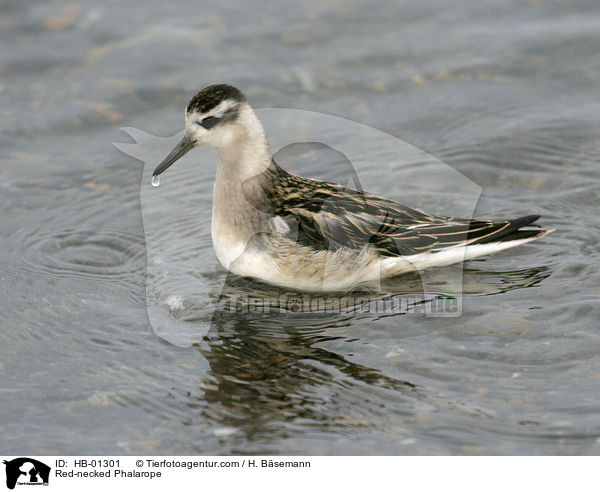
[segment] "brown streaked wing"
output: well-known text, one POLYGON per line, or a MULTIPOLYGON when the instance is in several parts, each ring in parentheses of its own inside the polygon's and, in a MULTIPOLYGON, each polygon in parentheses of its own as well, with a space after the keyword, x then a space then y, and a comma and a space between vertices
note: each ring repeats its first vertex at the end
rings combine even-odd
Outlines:
POLYGON ((395 256, 416 254, 431 250, 435 251, 465 243, 478 243, 498 239, 534 221, 537 216, 530 216, 510 221, 473 220, 431 215, 399 204, 393 201, 358 190, 346 188, 330 183, 304 178, 288 173, 274 163, 271 177, 270 198, 274 211, 289 222, 295 222, 298 227, 298 241, 318 249, 335 249, 341 247, 361 249, 370 244, 382 256, 395 256))

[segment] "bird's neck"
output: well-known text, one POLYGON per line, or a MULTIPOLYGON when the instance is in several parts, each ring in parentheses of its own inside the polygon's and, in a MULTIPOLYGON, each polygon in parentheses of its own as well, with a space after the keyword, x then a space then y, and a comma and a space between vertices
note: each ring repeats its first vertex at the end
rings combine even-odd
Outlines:
POLYGON ((268 177, 266 172, 271 162, 271 156, 263 127, 250 107, 241 113, 237 122, 237 130, 227 143, 218 147, 218 164, 213 196, 213 240, 215 232, 223 236, 235 237, 243 242, 262 227, 263 223, 268 219, 263 211, 267 199, 268 177))
POLYGON ((271 158, 265 131, 251 107, 247 106, 240 112, 236 126, 236 131, 221 145, 217 148, 218 158, 217 181, 226 178, 230 181, 244 181, 262 173, 270 166, 271 158))

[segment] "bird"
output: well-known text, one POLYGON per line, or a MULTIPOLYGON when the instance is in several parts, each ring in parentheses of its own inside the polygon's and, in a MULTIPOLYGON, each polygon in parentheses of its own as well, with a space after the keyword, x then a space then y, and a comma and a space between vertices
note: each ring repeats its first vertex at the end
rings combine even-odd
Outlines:
POLYGON ((433 215, 360 190, 292 174, 278 165, 271 155, 265 130, 245 95, 239 89, 227 84, 215 84, 200 90, 189 101, 185 110, 185 130, 183 138, 153 171, 153 184, 174 163, 193 148, 204 145, 217 147, 217 165, 213 196, 211 233, 214 250, 221 265, 231 273, 293 291, 318 292, 346 292, 376 285, 383 279, 431 267, 440 267, 491 254, 530 242, 553 231, 533 224, 541 215, 528 215, 509 220, 470 219, 433 215))

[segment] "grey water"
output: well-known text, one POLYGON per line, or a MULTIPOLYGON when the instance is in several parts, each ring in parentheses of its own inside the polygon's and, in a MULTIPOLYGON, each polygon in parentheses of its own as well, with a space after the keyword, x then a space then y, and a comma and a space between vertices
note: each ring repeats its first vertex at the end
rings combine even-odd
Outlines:
MULTIPOLYGON (((219 5, 214 2, 115 2, 0 1, 0 90, 2 122, 0 157, 0 451, 2 455, 107 454, 600 454, 600 336, 599 332, 600 148, 600 7, 596 1, 427 1, 241 2, 219 5), (209 226, 214 151, 198 148, 153 188, 144 171, 156 163, 129 156, 112 145, 135 143, 120 127, 135 128, 159 137, 170 137, 183 129, 183 107, 196 90, 215 82, 228 82, 242 89, 256 108, 285 108, 330 115, 376 129, 424 151, 479 187, 474 216, 500 218, 541 213, 540 225, 557 231, 533 243, 467 264, 456 281, 455 270, 441 268, 422 277, 406 276, 380 294, 399 301, 428 285, 430 298, 460 301, 460 315, 430 316, 422 309, 378 313, 360 309, 326 313, 282 310, 268 314, 224 309, 223 299, 242 295, 265 298, 283 293, 247 279, 225 278, 210 246, 209 226), (156 331, 149 306, 156 287, 168 302, 151 305, 202 336, 192 343, 177 345, 156 331), (150 250, 157 247, 199 267, 186 273, 185 282, 154 281, 150 250), (198 186, 186 186, 165 201, 170 185, 189 176, 202 176, 198 186), (197 247, 177 250, 172 233, 199 237, 197 247), (144 195, 153 214, 151 235, 141 206, 144 195), (197 299, 178 292, 181 287, 192 291, 198 281, 197 299)), ((453 196, 438 173, 428 173, 418 184, 381 166, 389 156, 348 137, 349 150, 368 149, 358 177, 365 188, 422 208, 453 202, 453 196)), ((277 148, 284 166, 306 176, 338 176, 337 151, 305 146, 292 135, 288 147, 277 148)), ((291 121, 275 129, 283 143, 291 121)))

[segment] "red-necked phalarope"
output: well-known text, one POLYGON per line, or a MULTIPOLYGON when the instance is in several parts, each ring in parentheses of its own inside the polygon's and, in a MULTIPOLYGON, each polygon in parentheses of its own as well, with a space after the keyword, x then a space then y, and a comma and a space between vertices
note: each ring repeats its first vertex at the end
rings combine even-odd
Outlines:
POLYGON ((185 136, 153 172, 153 181, 177 160, 195 146, 210 145, 218 149, 218 164, 214 189, 211 233, 215 251, 220 263, 231 272, 283 287, 308 291, 346 291, 363 284, 377 283, 380 279, 428 267, 448 265, 524 244, 553 231, 529 227, 540 215, 530 215, 511 220, 475 220, 431 215, 358 190, 349 190, 333 184, 294 175, 280 168, 272 159, 263 127, 243 94, 231 85, 211 85, 197 93, 187 104, 185 136))

